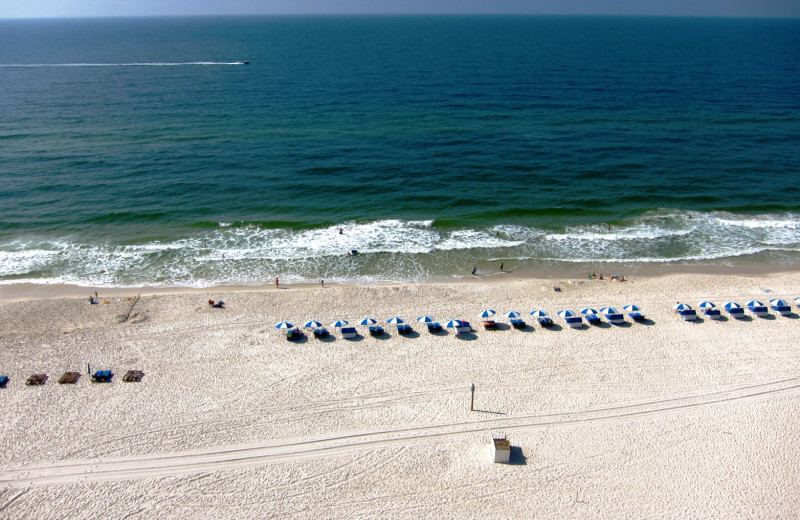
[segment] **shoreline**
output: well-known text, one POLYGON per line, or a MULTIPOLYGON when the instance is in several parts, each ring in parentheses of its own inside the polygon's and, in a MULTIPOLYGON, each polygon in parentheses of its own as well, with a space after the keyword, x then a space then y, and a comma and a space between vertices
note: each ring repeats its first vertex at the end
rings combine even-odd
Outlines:
MULTIPOLYGON (((366 284, 361 283, 326 281, 324 288, 363 287, 404 287, 473 284, 499 284, 511 282, 540 281, 586 281, 590 273, 603 273, 606 282, 623 284, 637 280, 659 278, 677 275, 694 275, 756 277, 791 274, 800 271, 800 264, 735 264, 713 265, 657 265, 641 264, 631 265, 626 269, 619 269, 620 264, 582 264, 571 268, 563 267, 551 270, 509 270, 489 272, 478 271, 477 275, 467 275, 458 279, 423 282, 393 282, 366 284), (610 281, 611 274, 624 274, 626 282, 610 281)), ((188 287, 184 286, 164 287, 149 286, 125 287, 85 286, 70 284, 39 284, 27 282, 15 284, 0 284, 0 300, 16 300, 85 297, 96 292, 101 296, 127 297, 137 295, 196 294, 275 291, 275 284, 255 285, 229 285, 223 284, 205 287, 188 287)), ((320 288, 320 283, 280 283, 280 289, 308 290, 320 288)))

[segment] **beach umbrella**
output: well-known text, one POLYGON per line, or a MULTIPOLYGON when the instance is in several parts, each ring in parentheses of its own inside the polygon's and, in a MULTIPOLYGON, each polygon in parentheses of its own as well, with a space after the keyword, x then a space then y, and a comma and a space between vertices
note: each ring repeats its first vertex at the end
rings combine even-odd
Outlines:
POLYGON ((742 308, 741 307, 738 303, 733 302, 729 302, 725 304, 724 307, 726 310, 742 308))
POLYGON ((715 303, 708 301, 704 301, 700 303, 699 302, 698 307, 702 309, 710 309, 715 307, 715 303))
POLYGON ((781 299, 774 299, 770 300, 770 305, 777 307, 784 307, 788 306, 787 302, 781 299))
POLYGON ((491 309, 484 309, 480 314, 481 319, 482 318, 488 318, 496 314, 496 311, 495 311, 491 309))
POLYGON ((762 307, 764 306, 762 302, 755 300, 747 302, 746 307, 750 308, 757 307, 762 307))
POLYGON ((559 311, 558 311, 557 315, 563 318, 569 317, 573 317, 575 315, 573 311, 569 310, 561 310, 559 311))
POLYGON ((530 315, 536 317, 536 318, 549 316, 547 312, 543 310, 535 310, 530 313, 530 315))
POLYGON ((673 307, 674 309, 679 311, 686 310, 691 310, 691 306, 687 304, 683 303, 678 303, 673 307))
POLYGON ((349 324, 349 322, 345 320, 338 320, 336 321, 331 323, 332 326, 338 328, 343 327, 349 324))
POLYGON ((599 311, 605 315, 616 314, 618 314, 618 312, 615 308, 611 307, 604 307, 599 311))
POLYGON ((451 319, 446 323, 446 327, 451 328, 461 327, 464 323, 460 320, 456 319, 451 319))
POLYGON ((368 326, 374 325, 378 322, 377 321, 371 318, 364 318, 360 323, 361 325, 368 326))
POLYGON ((636 305, 632 304, 630 304, 623 307, 623 310, 627 312, 639 312, 640 308, 636 305))
POLYGON ((322 326, 322 323, 319 322, 314 320, 313 320, 306 322, 303 327, 310 328, 317 328, 322 326))
POLYGON ((598 313, 596 309, 590 308, 585 308, 581 310, 580 313, 584 315, 597 315, 598 313))
POLYGON ((417 320, 419 322, 427 323, 431 323, 435 321, 433 317, 426 315, 424 316, 418 317, 417 320))
POLYGON ((516 311, 510 311, 503 314, 503 316, 507 318, 516 318, 520 316, 520 313, 516 311))
POLYGON ((404 320, 402 318, 398 317, 394 317, 387 320, 388 325, 389 324, 400 324, 404 323, 404 320))
POLYGON ((293 327, 294 326, 290 323, 285 321, 279 322, 281 323, 276 324, 276 328, 281 329, 292 329, 293 327))
POLYGON ((799 297, 794 300, 796 305, 799 307, 800 307, 800 297, 799 297))

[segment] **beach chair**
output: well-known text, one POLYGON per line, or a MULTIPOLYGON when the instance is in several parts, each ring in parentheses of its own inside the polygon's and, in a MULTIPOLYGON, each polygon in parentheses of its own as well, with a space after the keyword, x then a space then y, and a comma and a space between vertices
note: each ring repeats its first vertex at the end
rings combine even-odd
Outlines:
POLYGON ((46 374, 32 374, 26 381, 26 385, 31 386, 35 386, 44 385, 48 377, 46 374))
POLYGON ((326 328, 317 328, 313 330, 313 334, 315 338, 320 339, 321 339, 325 338, 329 336, 329 333, 326 328))
POLYGON ((522 329, 526 328, 526 323, 521 319, 511 319, 510 322, 512 327, 516 329, 522 329))
POLYGON ((456 332, 456 334, 467 333, 471 332, 472 330, 471 326, 469 322, 463 321, 461 326, 455 328, 456 332))
POLYGON ((341 329, 341 334, 343 339, 353 339, 355 338, 359 335, 354 327, 346 327, 341 329))
POLYGON ((678 311, 681 318, 685 321, 693 321, 697 320, 698 316, 696 310, 692 309, 686 309, 688 310, 684 310, 678 311))
POLYGON ((747 308, 754 316, 759 317, 766 317, 770 315, 767 306, 753 306, 747 308))
POLYGON ((99 383, 110 383, 112 379, 114 374, 109 370, 100 370, 95 372, 92 376, 92 382, 99 383))
POLYGON ((369 326, 369 332, 371 336, 382 336, 384 333, 383 327, 379 326, 369 326))
POLYGON ((745 312, 744 308, 740 307, 733 307, 735 308, 730 308, 726 309, 728 313, 732 318, 739 319, 744 318, 745 314, 745 312))
POLYGON ((409 334, 413 332, 413 330, 411 326, 407 324, 398 324, 397 327, 398 334, 404 335, 405 334, 409 334))
POLYGON ((703 311, 703 316, 708 319, 715 320, 717 320, 721 318, 721 312, 720 310, 715 308, 710 308, 712 309, 707 309, 703 311))
POLYGON ((606 319, 609 321, 608 322, 614 325, 621 325, 625 323, 624 316, 622 313, 614 313, 606 315, 606 319))
POLYGON ((1 376, 0 377, 0 388, 5 388, 9 380, 8 376, 4 375, 3 375, 1 376))
POLYGON ((578 316, 570 316, 564 318, 567 325, 571 328, 581 328, 583 325, 583 321, 582 317, 578 316))
POLYGON ((77 382, 80 377, 80 372, 69 371, 64 373, 58 381, 59 384, 73 384, 77 383, 77 382))
POLYGON ((598 325, 600 324, 602 320, 601 319, 598 315, 594 314, 588 314, 584 316, 584 317, 589 325, 598 325))
POLYGON ((293 329, 286 333, 287 340, 293 341, 299 340, 305 337, 304 333, 298 329, 293 329))
POLYGON ((123 377, 123 382, 140 382, 144 375, 144 372, 139 370, 128 370, 123 377))
POLYGON ((646 320, 645 316, 642 313, 638 312, 631 312, 633 313, 629 313, 629 317, 635 322, 640 323, 646 320))
POLYGON ((776 305, 772 305, 769 307, 779 315, 782 316, 787 316, 791 314, 791 307, 788 305, 784 306, 776 305))
POLYGON ((482 323, 482 324, 485 330, 498 330, 498 327, 496 322, 492 320, 487 320, 482 323))
POLYGON ((427 323, 428 332, 433 333, 442 331, 442 327, 438 322, 434 322, 432 323, 427 323))
POLYGON ((553 326, 554 323, 550 317, 539 317, 538 316, 537 321, 541 327, 549 327, 553 326))

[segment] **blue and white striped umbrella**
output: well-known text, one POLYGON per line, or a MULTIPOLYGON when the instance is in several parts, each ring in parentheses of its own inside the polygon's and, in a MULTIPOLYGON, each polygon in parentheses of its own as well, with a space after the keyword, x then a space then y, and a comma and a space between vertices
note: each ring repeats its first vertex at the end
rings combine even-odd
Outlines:
POLYGON ((777 307, 784 307, 789 306, 787 302, 781 299, 774 299, 770 300, 770 305, 777 307))
POLYGON ((567 309, 558 311, 557 315, 564 318, 568 317, 572 317, 575 315, 573 311, 567 309))
POLYGON ((365 318, 361 320, 360 324, 365 326, 369 326, 374 325, 378 322, 375 319, 371 318, 365 318))
POLYGON ((592 308, 585 308, 581 310, 580 313, 584 315, 597 315, 598 313, 596 309, 592 308))
POLYGON ((338 328, 343 327, 349 324, 349 322, 345 320, 338 320, 331 323, 332 326, 338 328))
POLYGON ((516 318, 520 316, 520 313, 516 311, 510 311, 503 314, 503 316, 507 318, 516 318))
POLYGON ((708 301, 703 301, 698 304, 698 308, 705 309, 711 309, 715 307, 715 303, 708 301))
POLYGON ((491 309, 484 309, 480 314, 481 319, 482 318, 488 318, 495 315, 496 313, 497 312, 491 309))
POLYGON ((762 302, 757 300, 753 300, 746 303, 746 307, 750 308, 757 307, 762 307, 764 306, 762 302))
POLYGON ((319 322, 314 320, 312 320, 305 323, 304 327, 309 328, 314 328, 321 327, 322 323, 319 322))
POLYGON ((279 322, 281 323, 276 324, 276 328, 281 329, 289 329, 293 328, 293 325, 290 323, 285 321, 279 322))
POLYGON ((419 322, 427 323, 431 323, 435 321, 433 317, 426 315, 424 316, 418 317, 417 320, 419 322))
POLYGON ((611 307, 604 307, 599 311, 605 315, 616 314, 618 314, 618 312, 615 308, 611 307))
POLYGON ((797 306, 800 307, 800 297, 799 297, 794 300, 797 306))
POLYGON ((692 308, 691 306, 685 303, 678 303, 673 307, 674 309, 679 311, 686 310, 691 310, 692 308))
POLYGON ((404 323, 404 320, 402 318, 398 317, 393 317, 387 320, 388 325, 389 324, 400 324, 404 323))
POLYGON ((742 306, 737 303, 733 302, 729 302, 725 304, 724 307, 726 310, 737 309, 742 308, 740 307, 742 306))
POLYGON ((460 327, 464 324, 461 320, 455 319, 451 319, 446 323, 446 327, 451 328, 460 327))
POLYGON ((530 315, 536 317, 536 318, 549 316, 547 312, 543 310, 535 310, 530 313, 530 315))
POLYGON ((623 306, 623 310, 627 312, 639 312, 640 308, 636 305, 632 304, 628 304, 630 305, 623 306))

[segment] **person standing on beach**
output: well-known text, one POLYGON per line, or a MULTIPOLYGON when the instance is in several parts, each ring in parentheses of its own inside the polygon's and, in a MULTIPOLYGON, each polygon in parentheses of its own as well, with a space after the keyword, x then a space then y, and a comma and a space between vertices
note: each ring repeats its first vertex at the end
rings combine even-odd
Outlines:
POLYGON ((277 276, 275 279, 275 285, 277 289, 279 286, 279 279, 277 276))
POLYGON ((503 271, 504 265, 503 261, 502 263, 501 261, 500 267, 500 271, 503 271))
POLYGON ((472 270, 472 275, 476 275, 477 267, 473 267, 472 270))
POLYGON ((324 288, 324 280, 321 280, 320 283, 321 283, 321 287, 324 288))

